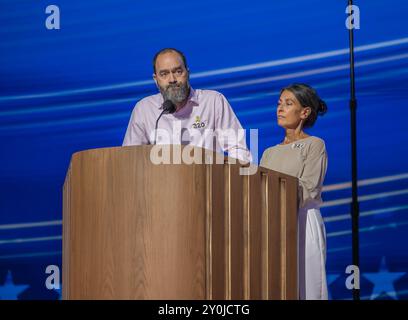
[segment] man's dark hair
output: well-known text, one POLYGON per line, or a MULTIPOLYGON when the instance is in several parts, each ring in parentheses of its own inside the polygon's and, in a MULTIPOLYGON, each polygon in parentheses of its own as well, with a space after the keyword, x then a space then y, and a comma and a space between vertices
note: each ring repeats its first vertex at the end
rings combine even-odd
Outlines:
POLYGON ((281 90, 281 95, 284 90, 290 91, 296 98, 299 102, 303 108, 310 107, 311 113, 306 120, 304 124, 304 128, 312 127, 317 119, 318 116, 324 115, 327 111, 327 106, 325 102, 319 97, 315 89, 306 84, 298 83, 296 84, 292 84, 286 87, 281 90))
POLYGON ((156 65, 155 67, 156 61, 159 55, 169 52, 175 52, 178 54, 179 54, 183 61, 185 68, 188 69, 187 64, 186 58, 184 54, 179 50, 174 48, 166 48, 162 49, 156 53, 153 59, 153 69, 155 74, 156 72, 156 65))

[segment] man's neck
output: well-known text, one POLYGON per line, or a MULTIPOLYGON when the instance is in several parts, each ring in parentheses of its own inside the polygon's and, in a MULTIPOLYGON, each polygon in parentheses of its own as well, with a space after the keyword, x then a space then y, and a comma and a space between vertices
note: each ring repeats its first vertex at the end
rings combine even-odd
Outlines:
POLYGON ((187 104, 188 98, 185 99, 185 100, 179 103, 174 104, 176 105, 176 112, 178 112, 180 110, 187 104))

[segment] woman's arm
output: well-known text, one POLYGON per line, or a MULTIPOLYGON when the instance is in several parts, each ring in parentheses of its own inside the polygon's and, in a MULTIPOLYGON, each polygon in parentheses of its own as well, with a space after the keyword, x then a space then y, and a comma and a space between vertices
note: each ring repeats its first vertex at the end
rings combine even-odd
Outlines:
POLYGON ((321 204, 321 191, 327 169, 327 165, 328 159, 326 149, 323 140, 319 139, 312 142, 304 160, 304 166, 299 178, 299 208, 307 207, 321 204))

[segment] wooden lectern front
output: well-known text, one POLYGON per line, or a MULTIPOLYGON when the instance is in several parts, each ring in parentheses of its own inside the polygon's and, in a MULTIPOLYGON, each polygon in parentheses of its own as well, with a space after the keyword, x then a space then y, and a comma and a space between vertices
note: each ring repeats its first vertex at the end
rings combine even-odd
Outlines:
MULTIPOLYGON (((73 154, 64 185, 63 204, 63 299, 70 299, 235 299, 298 299, 297 214, 297 188, 298 182, 296 178, 260 167, 254 175, 239 175, 242 165, 226 163, 216 164, 202 164, 154 164, 150 159, 153 146, 133 146, 87 150, 73 154)), ((193 152, 208 153, 202 149, 194 148, 193 152)))

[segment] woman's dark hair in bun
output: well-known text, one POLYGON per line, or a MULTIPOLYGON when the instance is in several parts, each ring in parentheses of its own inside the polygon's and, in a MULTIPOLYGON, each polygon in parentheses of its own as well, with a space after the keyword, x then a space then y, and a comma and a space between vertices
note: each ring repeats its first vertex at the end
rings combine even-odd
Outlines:
POLYGON ((296 83, 297 84, 292 84, 282 89, 281 93, 285 90, 289 91, 294 95, 301 105, 303 107, 310 107, 311 112, 307 119, 306 119, 304 124, 304 128, 312 127, 314 124, 318 116, 324 115, 327 111, 327 106, 325 102, 319 97, 315 89, 306 84, 296 83))

